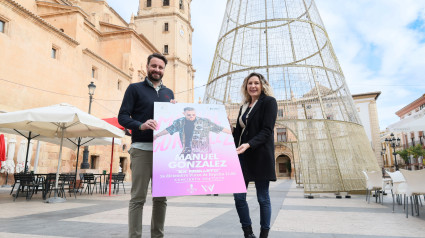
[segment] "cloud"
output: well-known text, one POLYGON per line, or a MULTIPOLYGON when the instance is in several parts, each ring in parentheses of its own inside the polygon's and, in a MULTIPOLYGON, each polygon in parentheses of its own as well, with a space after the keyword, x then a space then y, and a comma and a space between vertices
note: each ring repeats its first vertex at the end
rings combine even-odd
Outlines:
MULTIPOLYGON (((425 62, 424 58, 425 52, 425 1, 411 0, 358 0, 354 1, 340 0, 315 0, 317 6, 344 74, 351 93, 363 93, 375 91, 381 91, 382 93, 377 102, 381 130, 389 125, 399 120, 395 112, 418 98, 425 93, 425 62)), ((214 0, 214 4, 206 4, 206 0, 194 0, 191 5, 192 25, 195 30, 193 34, 193 64, 196 70, 195 77, 195 87, 203 86, 207 82, 226 5, 227 0, 214 0)), ((124 19, 129 20, 132 12, 137 13, 139 0, 131 0, 124 1, 117 0, 108 0, 109 5, 122 15, 124 19)), ((195 89, 195 102, 199 97, 203 98, 205 87, 195 89)))
POLYGON ((367 0, 348 1, 336 0, 316 0, 317 5, 342 68, 348 85, 352 93, 363 93, 369 91, 381 91, 382 95, 378 99, 378 106, 380 125, 382 129, 398 120, 395 112, 418 98, 424 93, 425 85, 423 78, 425 71, 425 62, 423 58, 425 52, 423 25, 425 1, 367 0))
POLYGON ((207 83, 218 39, 226 5, 226 0, 214 0, 214 4, 205 4, 205 0, 192 1, 191 7, 192 19, 192 25, 195 29, 193 35, 193 64, 196 70, 195 77, 195 97, 195 102, 197 102, 199 98, 203 99, 205 87, 200 87, 207 83))

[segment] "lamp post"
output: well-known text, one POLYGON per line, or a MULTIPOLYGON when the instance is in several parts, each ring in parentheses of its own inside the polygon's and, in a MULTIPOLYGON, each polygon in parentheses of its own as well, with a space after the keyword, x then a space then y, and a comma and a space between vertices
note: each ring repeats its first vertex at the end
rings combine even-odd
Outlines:
MULTIPOLYGON (((86 146, 84 147, 83 156, 83 161, 81 164, 81 169, 86 169, 90 168, 90 164, 88 162, 88 157, 89 153, 88 146, 86 146)), ((91 114, 91 105, 93 100, 93 96, 96 88, 96 85, 92 82, 88 85, 89 93, 89 106, 88 113, 91 114)))
POLYGON ((400 170, 398 165, 396 156, 397 154, 395 150, 396 145, 397 147, 400 146, 400 138, 395 138, 394 134, 392 133, 391 132, 390 138, 386 138, 385 140, 386 144, 392 147, 393 147, 393 151, 395 167, 396 171, 400 170))
POLYGON ((381 144, 381 154, 383 161, 383 167, 384 169, 386 165, 385 156, 386 148, 385 144, 381 144))

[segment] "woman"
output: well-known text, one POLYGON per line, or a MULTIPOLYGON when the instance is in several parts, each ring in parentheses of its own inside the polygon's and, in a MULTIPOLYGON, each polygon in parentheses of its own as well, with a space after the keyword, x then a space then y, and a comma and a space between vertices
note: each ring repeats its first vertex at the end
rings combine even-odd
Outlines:
MULTIPOLYGON (((269 193, 269 181, 276 181, 274 153, 274 128, 277 115, 277 103, 274 97, 272 97, 272 91, 269 84, 261 74, 257 73, 250 73, 244 80, 242 87, 242 91, 244 103, 241 107, 233 134, 246 186, 251 181, 255 182, 257 197, 260 207, 260 221, 261 229, 260 238, 266 238, 270 229, 271 207, 269 193)), ((234 195, 235 204, 242 226, 244 237, 255 238, 252 229, 252 225, 249 213, 249 208, 246 199, 246 193, 238 193, 234 195)))

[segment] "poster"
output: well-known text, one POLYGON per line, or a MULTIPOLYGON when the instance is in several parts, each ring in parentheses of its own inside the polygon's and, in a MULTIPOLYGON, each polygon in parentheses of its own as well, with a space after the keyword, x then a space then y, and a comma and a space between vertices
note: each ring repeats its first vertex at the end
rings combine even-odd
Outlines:
POLYGON ((153 155, 152 196, 156 197, 163 196, 174 196, 231 193, 242 193, 246 192, 244 181, 225 109, 223 105, 204 104, 170 103, 155 102, 154 117, 158 124, 157 130, 154 132, 153 155))

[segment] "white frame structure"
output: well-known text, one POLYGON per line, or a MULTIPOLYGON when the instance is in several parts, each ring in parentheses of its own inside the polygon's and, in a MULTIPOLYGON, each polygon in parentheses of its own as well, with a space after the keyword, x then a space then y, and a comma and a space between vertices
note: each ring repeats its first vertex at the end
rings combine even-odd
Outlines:
POLYGON ((314 0, 228 0, 226 9, 205 93, 204 103, 224 104, 231 119, 235 122, 242 99, 241 86, 244 79, 250 72, 258 72, 263 74, 272 86, 279 108, 277 123, 276 127, 286 127, 298 140, 293 144, 296 176, 297 182, 304 184, 305 192, 347 192, 365 189, 365 180, 362 171, 380 170, 370 144, 360 120, 342 71, 316 6, 314 0))

